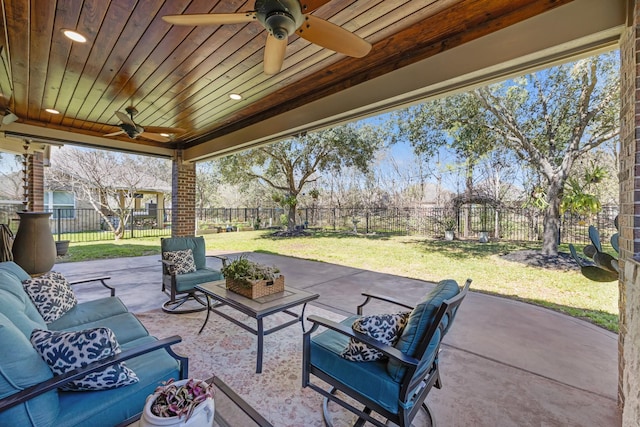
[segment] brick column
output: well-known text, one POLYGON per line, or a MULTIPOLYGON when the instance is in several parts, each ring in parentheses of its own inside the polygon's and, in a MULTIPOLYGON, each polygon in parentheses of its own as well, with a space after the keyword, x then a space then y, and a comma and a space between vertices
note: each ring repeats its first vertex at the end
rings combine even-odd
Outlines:
POLYGON ((620 46, 621 58, 621 117, 620 140, 621 144, 620 161, 620 213, 619 218, 620 254, 619 307, 620 313, 619 332, 619 386, 618 390, 619 402, 623 409, 623 418, 622 425, 626 427, 637 426, 640 419, 640 268, 640 39, 640 0, 632 0, 632 22, 622 37, 620 46))
POLYGON ((44 211, 44 173, 43 164, 44 158, 42 152, 36 152, 29 156, 28 175, 28 210, 32 212, 40 212, 44 211))
POLYGON ((196 227, 195 213, 196 179, 196 168, 195 163, 188 163, 183 161, 182 150, 176 150, 172 163, 172 237, 187 236, 194 236, 196 227))

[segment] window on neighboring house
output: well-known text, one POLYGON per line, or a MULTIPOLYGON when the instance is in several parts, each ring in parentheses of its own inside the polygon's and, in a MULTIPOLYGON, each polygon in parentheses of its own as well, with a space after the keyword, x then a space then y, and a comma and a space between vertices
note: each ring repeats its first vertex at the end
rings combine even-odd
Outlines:
POLYGON ((75 218, 75 200, 74 193, 65 191, 47 191, 44 198, 45 210, 53 212, 52 218, 71 218, 71 219, 75 218))

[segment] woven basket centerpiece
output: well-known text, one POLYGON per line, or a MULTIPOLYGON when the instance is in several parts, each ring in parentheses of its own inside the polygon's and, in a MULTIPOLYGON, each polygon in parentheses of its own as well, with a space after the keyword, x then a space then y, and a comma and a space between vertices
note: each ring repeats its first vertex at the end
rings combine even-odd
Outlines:
POLYGON ((266 266, 249 260, 243 256, 223 265, 222 272, 226 281, 226 288, 231 291, 252 299, 258 298, 280 292, 284 292, 284 278, 277 267, 266 266))
POLYGON ((235 279, 226 278, 226 288, 231 291, 252 299, 254 299, 284 291, 284 276, 282 275, 273 280, 260 280, 251 282, 250 286, 245 283, 234 280, 235 279))

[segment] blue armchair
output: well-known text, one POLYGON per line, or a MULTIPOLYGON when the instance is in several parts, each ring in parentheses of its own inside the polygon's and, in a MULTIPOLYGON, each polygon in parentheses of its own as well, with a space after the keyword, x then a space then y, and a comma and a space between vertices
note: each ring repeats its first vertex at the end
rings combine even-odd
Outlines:
MULTIPOLYGON (((196 293, 194 287, 199 284, 224 279, 221 272, 206 266, 206 248, 204 237, 183 237, 161 238, 162 261, 162 291, 168 294, 171 298, 161 306, 166 313, 188 313, 206 310, 207 306, 206 300, 196 293), (191 250, 194 267, 190 272, 182 273, 175 260, 168 259, 170 254, 186 250, 191 250)), ((227 258, 223 256, 211 256, 221 260, 225 264, 227 258)))
POLYGON ((440 388, 439 351, 441 340, 451 327, 459 306, 466 295, 472 281, 468 278, 462 291, 454 280, 443 280, 415 308, 390 298, 363 293, 366 299, 357 309, 357 315, 338 323, 315 316, 310 316, 306 319, 312 323, 312 327, 303 334, 303 365, 302 386, 311 388, 324 396, 324 418, 327 425, 332 426, 327 404, 330 399, 360 417, 355 425, 361 426, 367 421, 379 427, 387 426, 371 415, 372 411, 401 427, 409 427, 422 406, 433 425, 434 420, 425 400, 432 387, 440 388), (385 345, 368 335, 355 331, 352 327, 353 322, 361 316, 365 305, 375 299, 392 303, 412 310, 395 346, 385 345), (348 360, 341 355, 351 337, 384 354, 384 358, 376 361, 356 362, 348 360), (344 393, 365 407, 361 410, 340 398, 336 391, 344 393), (329 391, 311 381, 311 374, 330 385, 329 391), (321 325, 328 329, 321 333, 311 336, 321 325))

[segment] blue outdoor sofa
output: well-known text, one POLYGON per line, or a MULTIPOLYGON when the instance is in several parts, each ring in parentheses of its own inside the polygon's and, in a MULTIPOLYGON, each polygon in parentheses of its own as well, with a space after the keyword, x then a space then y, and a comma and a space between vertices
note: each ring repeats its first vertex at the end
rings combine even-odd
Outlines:
POLYGON ((115 291, 106 284, 103 277, 70 283, 74 285, 97 280, 111 290, 111 296, 77 304, 58 319, 47 325, 23 287, 22 282, 31 277, 14 262, 1 262, 0 267, 0 426, 36 426, 40 427, 93 426, 114 426, 141 412, 146 399, 163 380, 187 378, 188 360, 173 352, 170 346, 181 341, 179 335, 161 340, 152 337, 135 316, 129 312, 119 298, 115 297, 115 291), (29 339, 34 328, 52 331, 78 331, 97 327, 106 327, 112 330, 121 348, 121 353, 91 364, 86 367, 55 376, 47 364, 36 351, 29 339), (61 391, 59 387, 87 374, 122 361, 140 378, 137 383, 108 390, 92 391, 61 391))

